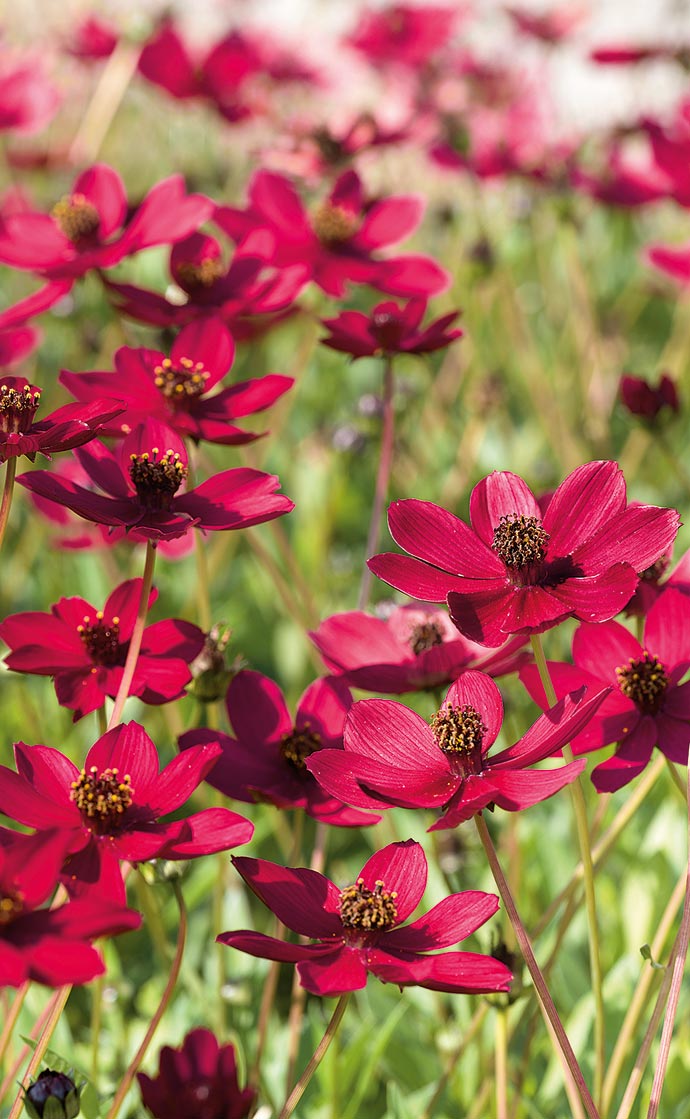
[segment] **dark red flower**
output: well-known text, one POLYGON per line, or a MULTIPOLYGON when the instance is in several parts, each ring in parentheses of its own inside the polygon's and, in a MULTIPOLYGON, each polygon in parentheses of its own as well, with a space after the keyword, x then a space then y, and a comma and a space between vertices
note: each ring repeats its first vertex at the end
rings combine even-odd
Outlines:
POLYGON ((117 30, 112 24, 91 13, 79 23, 74 30, 72 38, 66 43, 65 48, 69 54, 83 61, 96 61, 104 59, 110 56, 117 45, 119 37, 117 30))
POLYGON ((528 9, 509 6, 505 9, 517 30, 524 35, 550 45, 555 45, 568 38, 571 34, 583 21, 589 11, 584 4, 571 2, 566 6, 556 8, 543 12, 536 12, 528 9))
POLYGON ((95 886, 112 898, 124 898, 124 886, 119 868, 120 859, 134 863, 157 858, 179 860, 217 852, 248 842, 254 830, 250 821, 224 808, 211 808, 171 822, 158 819, 181 808, 212 767, 221 749, 213 744, 201 745, 174 758, 160 773, 157 749, 142 727, 133 722, 110 729, 91 747, 81 770, 56 749, 40 745, 14 744, 17 772, 0 765, 0 811, 28 827, 56 828, 69 836, 69 859, 63 870, 63 880, 70 892, 78 893, 95 886))
POLYGON ((619 386, 620 400, 629 412, 650 421, 655 421, 662 408, 669 408, 673 414, 677 414, 681 408, 675 381, 666 373, 662 373, 657 386, 653 387, 647 380, 628 374, 622 376, 619 386))
POLYGON ((661 59, 673 59, 678 51, 670 44, 652 44, 644 45, 622 44, 611 44, 592 49, 589 53, 589 59, 593 62, 600 65, 627 65, 661 59))
POLYGON ((313 281, 331 296, 343 296, 347 283, 365 283, 390 294, 406 297, 434 295, 449 286, 450 276, 431 258, 417 255, 382 259, 373 255, 381 248, 397 243, 413 232, 420 223, 424 204, 420 196, 399 196, 370 201, 365 198, 362 183, 355 171, 349 170, 339 177, 327 199, 308 215, 295 188, 288 179, 274 172, 260 170, 253 176, 249 189, 249 207, 243 211, 222 205, 216 208, 213 220, 240 245, 259 230, 273 238, 272 262, 279 267, 299 264, 307 267, 313 281))
MULTIPOLYGON (((19 672, 53 676, 58 703, 75 711, 75 721, 104 704, 106 696, 113 698, 117 695, 135 621, 142 583, 141 578, 123 582, 108 598, 101 611, 80 597, 64 598, 51 607, 51 613, 32 612, 10 615, 0 625, 0 638, 12 649, 5 661, 8 668, 19 672)), ((133 679, 128 692, 148 704, 161 704, 181 697, 192 677, 189 665, 204 647, 205 635, 197 626, 178 618, 155 623, 145 628, 133 679)), ((158 595, 154 589, 149 597, 149 609, 158 595)))
MULTIPOLYGON (((690 740, 690 682, 681 684, 690 666, 690 598, 677 590, 669 589, 664 591, 651 607, 645 621, 642 642, 638 641, 624 626, 612 621, 598 625, 582 624, 573 637, 573 665, 553 662, 549 667, 557 696, 585 684, 589 689, 609 685, 611 691, 587 727, 574 737, 572 744, 574 752, 586 753, 614 742, 619 743, 613 756, 593 769, 592 780, 599 792, 611 792, 623 787, 646 767, 656 746, 673 762, 687 765, 690 740)), ((521 678, 531 696, 543 707, 546 701, 538 676, 529 665, 522 670, 521 678)))
POLYGON ((346 723, 344 751, 326 751, 306 763, 326 790, 359 807, 379 810, 393 806, 442 808, 443 813, 429 831, 451 829, 492 805, 516 812, 546 799, 574 780, 584 767, 584 760, 550 770, 537 770, 530 767, 552 755, 584 727, 609 690, 605 689, 573 691, 538 720, 517 743, 491 757, 487 756, 503 724, 503 704, 497 687, 490 677, 475 671, 467 671, 450 686, 445 701, 429 725, 422 717, 394 700, 364 700, 354 704, 346 723))
POLYGON ((338 674, 351 686, 370 691, 392 694, 435 688, 448 684, 468 668, 480 669, 493 676, 500 676, 517 670, 528 654, 521 652, 525 639, 517 637, 499 649, 488 649, 464 638, 449 620, 447 613, 433 606, 420 604, 396 607, 385 620, 356 611, 332 616, 320 624, 318 630, 308 634, 320 653, 329 671, 338 674))
POLYGON ((369 315, 356 311, 344 311, 334 318, 322 320, 323 325, 330 331, 330 335, 320 341, 332 349, 350 354, 355 358, 374 355, 408 353, 427 353, 443 348, 462 336, 463 332, 459 329, 448 329, 459 315, 457 311, 445 315, 420 330, 420 324, 426 310, 427 302, 424 298, 415 298, 402 305, 389 301, 378 304, 369 315))
POLYGON ((49 458, 52 454, 80 446, 90 441, 107 422, 124 411, 124 402, 95 395, 87 404, 68 404, 51 413, 42 420, 33 421, 40 404, 41 390, 22 377, 2 376, 0 380, 0 463, 8 459, 25 455, 33 461, 38 452, 49 458))
POLYGON ((53 986, 85 983, 106 971, 100 955, 90 943, 93 938, 112 935, 140 927, 141 919, 139 914, 103 898, 94 901, 80 900, 53 908, 39 908, 54 892, 67 848, 67 838, 60 831, 44 829, 31 836, 2 830, 0 834, 0 986, 20 987, 27 979, 53 986))
POLYGON ((284 696, 275 682, 257 672, 244 670, 234 675, 227 692, 226 707, 236 738, 209 729, 191 730, 182 735, 179 742, 181 750, 207 742, 220 744, 222 751, 207 782, 229 797, 246 802, 265 801, 281 808, 302 808, 312 817, 340 826, 356 826, 375 823, 378 819, 345 807, 342 802, 326 795, 306 768, 306 760, 313 752, 328 748, 342 748, 343 727, 352 701, 347 685, 335 679, 318 679, 309 686, 299 701, 294 719, 290 715, 284 696))
POLYGON ((681 558, 669 574, 672 554, 664 555, 648 568, 639 573, 640 579, 638 586, 625 611, 627 615, 644 617, 664 590, 673 588, 690 596, 690 551, 687 551, 681 558))
POLYGON ((155 418, 171 427, 182 437, 228 445, 248 443, 260 436, 233 425, 235 419, 266 409, 295 383, 291 377, 272 375, 238 383, 214 393, 233 362, 234 343, 231 335, 218 319, 210 318, 192 323, 183 329, 174 342, 169 357, 160 351, 122 346, 115 354, 115 372, 61 373, 60 380, 77 399, 88 402, 115 388, 126 408, 114 421, 103 426, 103 435, 126 435, 149 418, 155 418))
POLYGON ((412 5, 397 3, 375 10, 364 10, 357 25, 345 42, 367 58, 374 66, 392 64, 416 69, 429 61, 449 40, 462 10, 459 6, 412 5))
POLYGON ((526 483, 512 472, 494 472, 475 486, 470 499, 471 527, 430 501, 406 500, 393 503, 388 510, 391 536, 412 555, 388 554, 373 557, 368 564, 375 574, 412 597, 438 602, 447 597, 452 620, 463 634, 478 642, 498 647, 510 634, 543 632, 571 615, 586 621, 607 621, 623 608, 637 585, 638 575, 667 551, 678 530, 679 518, 675 510, 627 503, 624 476, 615 462, 591 462, 574 470, 555 491, 544 513, 526 483))
POLYGON ((10 329, 0 330, 0 367, 10 367, 22 360, 36 349, 40 340, 41 336, 37 329, 27 326, 20 326, 10 329))
POLYGON ((571 163, 568 172, 568 180, 575 189, 608 205, 632 208, 650 204, 668 196, 669 186, 668 178, 649 157, 634 160, 628 156, 619 142, 614 142, 605 153, 603 167, 594 172, 575 162, 571 163))
POLYGON ((291 511, 295 504, 275 491, 280 483, 276 477, 252 469, 236 468, 219 473, 192 490, 182 493, 188 470, 184 443, 174 431, 155 420, 149 420, 121 442, 114 453, 98 441, 76 452, 81 464, 104 494, 94 492, 49 471, 34 471, 20 476, 17 481, 36 494, 65 506, 87 520, 128 529, 131 539, 167 540, 182 536, 195 526, 205 530, 239 529, 264 522, 291 511))
POLYGON ((14 55, 5 48, 0 55, 0 130, 25 134, 37 132, 50 122, 59 107, 61 97, 56 87, 47 77, 38 57, 21 57, 14 55))
POLYGON ((512 977, 507 967, 495 958, 471 952, 430 953, 460 942, 487 921, 498 909, 498 897, 473 890, 450 895, 413 923, 400 927, 421 901, 427 883, 427 863, 422 847, 412 840, 390 844, 369 858, 354 883, 341 890, 326 877, 311 870, 285 868, 263 860, 248 858, 232 859, 236 868, 254 892, 288 928, 317 943, 293 944, 251 931, 225 932, 217 940, 258 957, 296 963, 301 985, 316 995, 335 996, 365 987, 369 973, 401 987, 413 985, 455 993, 477 993, 508 990, 512 977))
POLYGON ((234 1045, 230 1043, 220 1046, 214 1034, 209 1029, 197 1028, 187 1033, 179 1050, 166 1046, 160 1051, 158 1076, 150 1077, 143 1073, 136 1073, 144 1105, 156 1119, 169 1119, 173 1115, 178 1119, 244 1119, 252 1108, 256 1093, 250 1088, 240 1089, 234 1045))

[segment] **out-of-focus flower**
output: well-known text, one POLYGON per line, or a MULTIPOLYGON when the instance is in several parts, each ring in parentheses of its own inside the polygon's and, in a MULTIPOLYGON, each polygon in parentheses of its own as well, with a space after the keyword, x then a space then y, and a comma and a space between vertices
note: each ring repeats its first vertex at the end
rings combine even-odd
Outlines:
POLYGON ((293 944, 251 931, 223 932, 217 940, 257 957, 296 963, 301 985, 316 995, 335 996, 365 987, 369 974, 401 987, 413 985, 455 993, 477 993, 508 990, 513 976, 505 965, 491 956, 462 952, 436 953, 440 949, 460 942, 486 922, 498 908, 497 896, 471 890, 449 896, 411 924, 401 925, 417 908, 426 887, 427 863, 422 847, 412 840, 390 844, 372 856, 363 867, 355 883, 342 890, 321 874, 305 869, 289 869, 260 859, 236 858, 233 864, 254 892, 288 928, 317 942, 312 944, 293 944))
POLYGON ((159 1073, 154 1078, 139 1072, 137 1076, 144 1106, 157 1119, 234 1119, 245 1119, 252 1107, 256 1094, 251 1088, 239 1088, 235 1050, 231 1042, 221 1046, 213 1033, 209 1029, 198 1028, 188 1032, 179 1050, 165 1045, 159 1054, 159 1073))
POLYGON ((112 24, 91 13, 77 25, 72 36, 65 44, 65 50, 71 55, 83 61, 98 61, 109 57, 117 45, 119 37, 118 31, 112 24))
POLYGON ((154 419, 139 426, 119 444, 114 453, 96 440, 89 449, 75 451, 82 466, 103 493, 93 491, 49 471, 35 471, 21 475, 16 481, 36 494, 66 506, 81 517, 101 524, 126 528, 132 539, 166 540, 182 536, 195 526, 205 530, 239 529, 268 521, 291 511, 295 504, 276 490, 280 482, 276 476, 245 468, 236 468, 219 473, 192 490, 184 492, 188 461, 184 443, 173 430, 154 419))
POLYGON ((658 385, 654 387, 646 379, 627 374, 622 375, 619 387, 620 399, 625 408, 632 414, 652 422, 656 420, 662 409, 667 408, 674 414, 679 414, 680 404, 676 384, 666 372, 661 374, 658 385))
POLYGON ((374 823, 379 819, 345 807, 342 802, 324 793, 306 767, 306 760, 315 752, 324 749, 342 749, 343 728, 352 700, 346 684, 338 679, 318 679, 309 686, 299 701, 294 719, 290 714, 283 694, 275 682, 257 672, 244 670, 235 675, 229 685, 226 701, 228 716, 236 738, 205 728, 185 732, 178 741, 182 751, 203 743, 218 743, 222 751, 207 781, 226 796, 246 802, 265 801, 281 808, 302 808, 312 817, 340 826, 357 826, 374 823))
POLYGON ((557 487, 544 513, 525 481, 510 472, 494 472, 475 486, 470 499, 471 527, 430 501, 406 500, 393 503, 389 509, 389 527, 394 540, 412 555, 388 554, 373 557, 368 563, 373 573, 414 598, 448 602, 451 618, 461 632, 478 642, 498 647, 510 634, 543 632, 571 615, 585 621, 607 621, 623 608, 637 586, 638 574, 667 552, 678 530, 679 516, 675 510, 627 503, 625 480, 616 462, 595 461, 577 468, 557 487))
POLYGON ((576 161, 571 159, 568 169, 568 180, 575 189, 608 205, 633 208, 655 202, 668 196, 669 182, 667 177, 648 155, 642 161, 626 155, 623 146, 617 140, 606 151, 604 167, 596 172, 591 171, 576 161))
MULTIPOLYGON (((108 598, 101 611, 80 597, 64 598, 51 607, 51 613, 29 612, 10 615, 0 623, 0 637, 12 650, 5 661, 8 668, 18 672, 53 676, 58 703, 75 711, 75 721, 104 704, 106 696, 115 699, 120 685, 141 592, 142 578, 123 582, 108 598)), ((189 665, 203 648, 204 634, 196 625, 179 619, 168 619, 145 627, 133 678, 128 693, 150 704, 162 704, 181 697, 192 677, 189 665)), ((149 609, 158 595, 153 589, 149 599, 149 609)))
POLYGON ((242 247, 247 238, 260 231, 273 239, 272 262, 278 267, 297 265, 306 266, 312 280, 331 296, 343 296, 347 283, 364 283, 390 294, 402 296, 428 296, 444 290, 451 282, 448 273, 430 257, 413 255, 382 259, 375 255, 379 249, 395 244, 410 235, 420 223, 424 206, 421 196, 411 195, 369 200, 365 197, 362 182, 353 169, 339 177, 329 195, 312 213, 308 213, 292 183, 284 176, 261 169, 253 177, 249 187, 249 206, 243 210, 225 206, 216 207, 214 221, 242 247))
POLYGON ((46 1069, 38 1077, 25 1091, 24 1098, 25 1110, 31 1119, 76 1119, 80 1112, 80 1090, 71 1077, 63 1073, 46 1069))
POLYGON ((20 326, 12 329, 0 330, 0 367, 4 368, 13 366, 22 360, 35 350, 39 343, 41 335, 37 329, 29 326, 20 326))
POLYGON ((28 827, 55 828, 67 835, 69 856, 61 877, 70 892, 79 893, 94 887, 102 894, 119 900, 124 898, 124 885, 118 864, 122 859, 133 863, 155 859, 182 860, 229 849, 250 841, 254 826, 241 816, 225 808, 211 808, 171 822, 158 819, 181 808, 212 767, 221 749, 213 744, 201 745, 174 758, 160 773, 157 749, 142 727, 132 722, 109 729, 90 749, 81 771, 61 751, 41 745, 14 744, 17 772, 0 766, 0 811, 28 827))
POLYGON ((403 353, 427 353, 443 348, 462 336, 462 329, 448 329, 459 315, 457 311, 445 315, 420 329, 421 321, 426 311, 427 301, 422 298, 415 298, 402 305, 389 301, 378 304, 369 315, 356 311, 343 311, 337 317, 321 320, 331 334, 320 341, 332 349, 350 354, 355 358, 376 355, 403 353))
POLYGON ((675 59, 679 53, 688 51, 688 47, 675 48, 670 44, 652 44, 644 45, 622 44, 611 44, 593 48, 589 53, 590 60, 599 65, 627 65, 662 59, 675 59))
POLYGON ((363 700, 353 705, 345 727, 345 750, 324 752, 306 763, 326 789, 350 804, 379 811, 393 806, 441 808, 444 812, 429 830, 451 829, 493 804, 509 811, 519 811, 546 799, 574 780, 584 767, 584 760, 550 770, 534 769, 533 765, 552 755, 586 725, 608 691, 604 688, 574 690, 538 720, 516 744, 490 758, 489 753, 503 723, 503 704, 497 687, 489 676, 468 670, 451 685, 443 704, 429 725, 422 717, 394 700, 363 700))
POLYGON ((36 422, 34 418, 40 404, 41 390, 21 377, 3 376, 0 380, 0 462, 26 454, 32 462, 38 452, 49 458, 52 454, 80 446, 93 439, 103 425, 124 410, 124 404, 116 399, 95 396, 86 404, 68 404, 36 422))
POLYGON ((431 60, 433 56, 447 44, 462 13, 461 6, 413 5, 399 3, 375 10, 366 10, 361 14, 358 24, 346 40, 347 44, 366 57, 369 62, 378 67, 382 65, 406 66, 415 69, 431 60))
POLYGON ((571 1, 568 5, 541 12, 510 6, 505 9, 517 30, 524 35, 550 45, 558 44, 569 38, 576 29, 586 19, 589 9, 585 3, 576 3, 571 1))
MULTIPOLYGON (((690 667, 690 596, 673 589, 666 589, 651 607, 645 621, 642 642, 638 641, 624 626, 612 621, 597 625, 582 624, 576 631, 573 641, 573 665, 554 662, 548 665, 556 693, 560 696, 578 687, 599 688, 606 684, 612 689, 587 726, 572 739, 573 751, 584 754, 615 742, 619 743, 613 756, 593 769, 592 780, 599 792, 611 792, 623 787, 646 767, 656 746, 673 762, 687 764, 690 739, 690 683, 681 683, 690 667)), ((521 670, 521 679, 536 702, 545 707, 546 701, 542 685, 531 665, 521 670)))
POLYGON ((0 131, 28 134, 37 132, 52 120, 59 106, 61 99, 56 87, 48 78, 40 61, 35 57, 19 57, 4 49, 0 53, 0 131))
POLYGON ((396 607, 386 620, 357 611, 334 615, 321 623, 318 630, 309 634, 330 671, 339 675, 351 686, 370 691, 392 694, 435 688, 451 682, 468 668, 479 669, 493 676, 499 676, 515 671, 529 655, 523 652, 524 638, 514 639, 498 649, 488 649, 462 636, 450 621, 446 612, 434 607, 420 604, 396 607))

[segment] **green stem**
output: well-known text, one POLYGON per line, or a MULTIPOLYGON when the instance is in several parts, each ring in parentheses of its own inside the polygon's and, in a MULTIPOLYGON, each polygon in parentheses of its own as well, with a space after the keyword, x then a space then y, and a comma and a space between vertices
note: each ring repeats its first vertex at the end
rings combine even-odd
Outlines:
POLYGON ((99 736, 101 736, 107 732, 108 724, 105 702, 101 707, 96 710, 97 723, 99 736))
POLYGON ((147 546, 143 579, 138 609, 120 684, 108 724, 110 730, 120 722, 122 711, 127 698, 134 674, 139 654, 148 612, 149 599, 152 585, 156 554, 156 545, 149 540, 147 546))
POLYGON ((497 1008, 495 1012, 495 1080, 496 1102, 496 1119, 508 1119, 508 1063, 507 1059, 508 1041, 507 1008, 497 1008))
POLYGON ((669 759, 665 758, 666 765, 671 778, 674 785, 680 793, 687 805, 688 795, 686 785, 673 762, 669 759))
POLYGON ((496 850, 483 817, 479 814, 474 817, 477 830, 487 856, 498 890, 515 933, 517 941, 538 995, 546 1021, 551 1028, 557 1042, 556 1051, 561 1061, 565 1077, 573 1080, 577 1086, 589 1119, 600 1119, 599 1115, 575 1055, 534 954, 530 941, 519 915, 509 886, 501 867, 496 850))
POLYGON ((92 1000, 90 1029, 91 1045, 91 1079, 97 1083, 99 1073, 100 1037, 102 1018, 103 997, 105 974, 100 974, 94 981, 90 990, 92 1000))
POLYGON ((7 460, 4 486, 0 508, 0 547, 1 549, 9 519, 17 467, 17 457, 12 457, 7 460))
POLYGON ((12 1005, 6 1017, 0 1038, 0 1066, 1 1066, 15 1025, 20 1013, 30 986, 30 981, 27 980, 18 990, 12 1003, 12 1005))
POLYGON ((277 1119, 289 1119, 302 1097, 313 1075, 328 1049, 337 1031, 351 996, 351 992, 345 992, 339 999, 325 1032, 305 1070, 290 1093, 277 1119))
POLYGON ((376 552, 378 545, 381 519, 387 495, 393 455, 394 433, 394 379, 392 357, 386 356, 384 366, 383 393, 383 420, 379 461, 366 548, 365 563, 360 586, 358 609, 363 610, 367 604, 372 576, 366 562, 376 552))
MULTIPOLYGON (((603 994, 603 985, 594 883, 594 872, 586 806, 581 776, 569 785, 572 801, 582 865, 589 936, 589 956, 595 1009, 594 1050, 595 1061, 594 1094, 597 1101, 601 1101, 606 1058, 605 1037, 605 1010, 603 994)), ((556 702, 556 694, 552 683, 539 634, 533 634, 530 639, 540 677, 549 705, 554 706, 556 702)), ((573 762, 573 752, 567 744, 562 751, 564 759, 568 762, 573 762)))
POLYGON ((35 1077, 49 1043, 72 989, 71 984, 58 989, 53 997, 50 1011, 42 1031, 37 1040, 36 1046, 22 1081, 19 1092, 13 1103, 8 1119, 19 1119, 24 1106, 24 1090, 35 1077))
MULTIPOLYGON (((173 881, 172 886, 179 909, 179 924, 176 950, 162 998, 151 1020, 143 1040, 126 1071, 105 1119, 115 1119, 147 1051, 152 1039, 170 1001, 181 969, 187 930, 187 912, 179 883, 173 881)), ((167 967, 167 959, 163 962, 167 967)))

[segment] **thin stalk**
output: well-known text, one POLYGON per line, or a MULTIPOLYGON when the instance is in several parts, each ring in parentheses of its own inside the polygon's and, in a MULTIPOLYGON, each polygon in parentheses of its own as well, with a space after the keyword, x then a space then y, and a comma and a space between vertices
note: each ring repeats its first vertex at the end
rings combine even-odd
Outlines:
POLYGON ((145 564, 139 605, 120 684, 108 724, 110 730, 120 722, 122 711, 127 698, 134 674, 139 654, 148 612, 148 607, 153 578, 156 554, 156 545, 149 540, 147 546, 145 564))
POLYGON ((394 379, 392 358, 388 355, 385 359, 383 385, 383 420, 379 461, 366 548, 365 562, 359 591, 358 610, 364 609, 368 601, 372 575, 366 563, 369 558, 375 554, 378 546, 381 518, 387 495, 393 455, 394 433, 394 379))
POLYGON ((104 67, 100 79, 85 113, 82 117, 79 128, 70 148, 69 159, 71 163, 91 163, 95 161, 102 144, 137 67, 140 50, 122 39, 116 46, 104 67))
POLYGON ((507 1008, 497 1008, 495 1014, 495 1081, 496 1119, 508 1119, 509 1112, 508 1107, 508 1031, 507 1008))
POLYGON ((474 817, 477 830, 487 856, 500 895, 514 930, 519 947, 529 971, 541 1004, 545 1018, 552 1028, 557 1042, 555 1048, 567 1079, 572 1079, 577 1086, 589 1119, 601 1119, 592 1098, 573 1050, 535 957, 529 938, 520 918, 509 886, 501 867, 496 850, 483 817, 479 814, 474 817))
POLYGON ((103 997, 105 974, 100 974, 93 983, 90 991, 92 1000, 90 1028, 91 1048, 91 1079, 97 1083, 99 1073, 100 1037, 102 1018, 103 997))
POLYGON ((431 1119, 436 1113, 437 1106, 444 1092, 457 1063, 469 1044, 478 1033, 490 1008, 488 1002, 482 1002, 475 1012, 465 1033, 460 1044, 453 1053, 444 1072, 439 1079, 433 1095, 426 1109, 419 1119, 431 1119))
POLYGON ((687 803, 688 795, 685 781, 681 777, 674 763, 667 758, 665 758, 666 763, 669 773, 674 785, 679 792, 685 802, 687 803))
POLYGON ((35 1077, 49 1043, 72 989, 71 984, 58 989, 53 997, 49 1013, 42 1031, 38 1039, 30 1061, 21 1083, 20 1089, 9 1113, 8 1119, 19 1119, 24 1106, 24 1090, 35 1077))
POLYGON ((351 992, 345 992, 339 999, 325 1032, 305 1070, 290 1093, 280 1112, 278 1119, 289 1119, 302 1097, 313 1075, 328 1049, 337 1031, 351 996, 351 992))
POLYGON ((101 736, 107 732, 108 726, 106 707, 104 703, 101 707, 96 710, 96 714, 98 731, 99 736, 101 736))
MULTIPOLYGON (((606 1059, 605 1036, 605 1010, 603 994, 603 984, 594 882, 594 872, 585 798, 581 779, 579 775, 569 786, 571 795, 582 864, 589 937, 590 967, 595 1009, 594 1040, 595 1072, 594 1081, 594 1094, 597 1101, 601 1100, 606 1059)), ((550 677, 539 633, 531 636, 531 643, 542 684, 550 707, 556 703, 556 694, 550 677)), ((572 762, 573 754, 570 746, 565 745, 562 752, 566 762, 572 762)))
POLYGON ((0 1035, 0 1066, 2 1064, 13 1030, 20 1013, 30 986, 30 981, 27 980, 18 990, 6 1017, 2 1032, 0 1035))
MULTIPOLYGON (((20 1070, 23 1063, 30 1051, 30 1046, 25 1043, 20 1050, 12 1065, 5 1076, 0 1087, 0 1103, 4 1100, 11 1087, 15 1084, 20 1070)), ((36 1039, 40 1033, 52 1008, 53 1002, 52 997, 42 1011, 32 1028, 30 1035, 32 1041, 36 1039)))
MULTIPOLYGON (((675 958, 669 968, 671 975, 671 986, 663 1025, 660 1045, 647 1115, 647 1119, 657 1119, 669 1056, 674 1024, 690 938, 690 810, 687 821, 688 862, 687 867, 686 890, 681 923, 675 945, 675 958)), ((688 782, 687 797, 690 802, 690 755, 688 761, 688 782)))
MULTIPOLYGON (((106 1119, 115 1119, 146 1053, 157 1028, 170 1002, 181 968, 187 932, 187 912, 179 883, 173 881, 172 885, 179 911, 179 924, 176 949, 169 975, 160 1003, 152 1018, 143 1040, 126 1071, 114 1097, 113 1102, 106 1115, 106 1119)), ((167 965, 167 959, 163 962, 167 965)))
POLYGON ((0 504, 0 547, 1 549, 9 519, 17 467, 17 457, 12 457, 7 460, 6 465, 5 479, 1 503, 0 504))

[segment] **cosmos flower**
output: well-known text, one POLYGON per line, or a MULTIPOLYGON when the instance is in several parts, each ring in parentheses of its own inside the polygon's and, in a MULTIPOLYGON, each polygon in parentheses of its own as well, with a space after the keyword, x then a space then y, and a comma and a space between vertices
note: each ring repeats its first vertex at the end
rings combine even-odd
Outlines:
POLYGON ((110 420, 123 412, 125 405, 120 400, 95 395, 87 404, 67 404, 40 420, 34 420, 40 404, 42 389, 30 384, 24 377, 2 376, 0 380, 0 463, 25 454, 33 461, 39 452, 46 456, 82 445, 93 439, 98 431, 110 420))
POLYGON ((173 1114, 178 1119, 244 1119, 252 1108, 256 1093, 250 1088, 239 1089, 237 1065, 233 1043, 220 1045, 215 1035, 208 1029, 198 1028, 187 1033, 179 1050, 165 1045, 160 1052, 158 1073, 154 1078, 142 1073, 136 1073, 144 1105, 156 1119, 169 1119, 173 1114))
POLYGON ((343 311, 337 317, 321 320, 330 333, 321 343, 330 348, 350 354, 354 358, 385 354, 414 353, 418 354, 431 352, 443 348, 463 335, 460 329, 448 329, 460 312, 451 312, 432 322, 420 330, 420 324, 426 310, 427 302, 424 298, 415 298, 402 305, 389 301, 378 304, 369 315, 356 311, 343 311))
POLYGON ((628 374, 622 375, 619 387, 620 399, 627 411, 650 422, 655 421, 662 409, 667 408, 674 414, 679 414, 680 403, 676 384, 667 373, 662 373, 657 386, 652 386, 648 380, 628 374))

